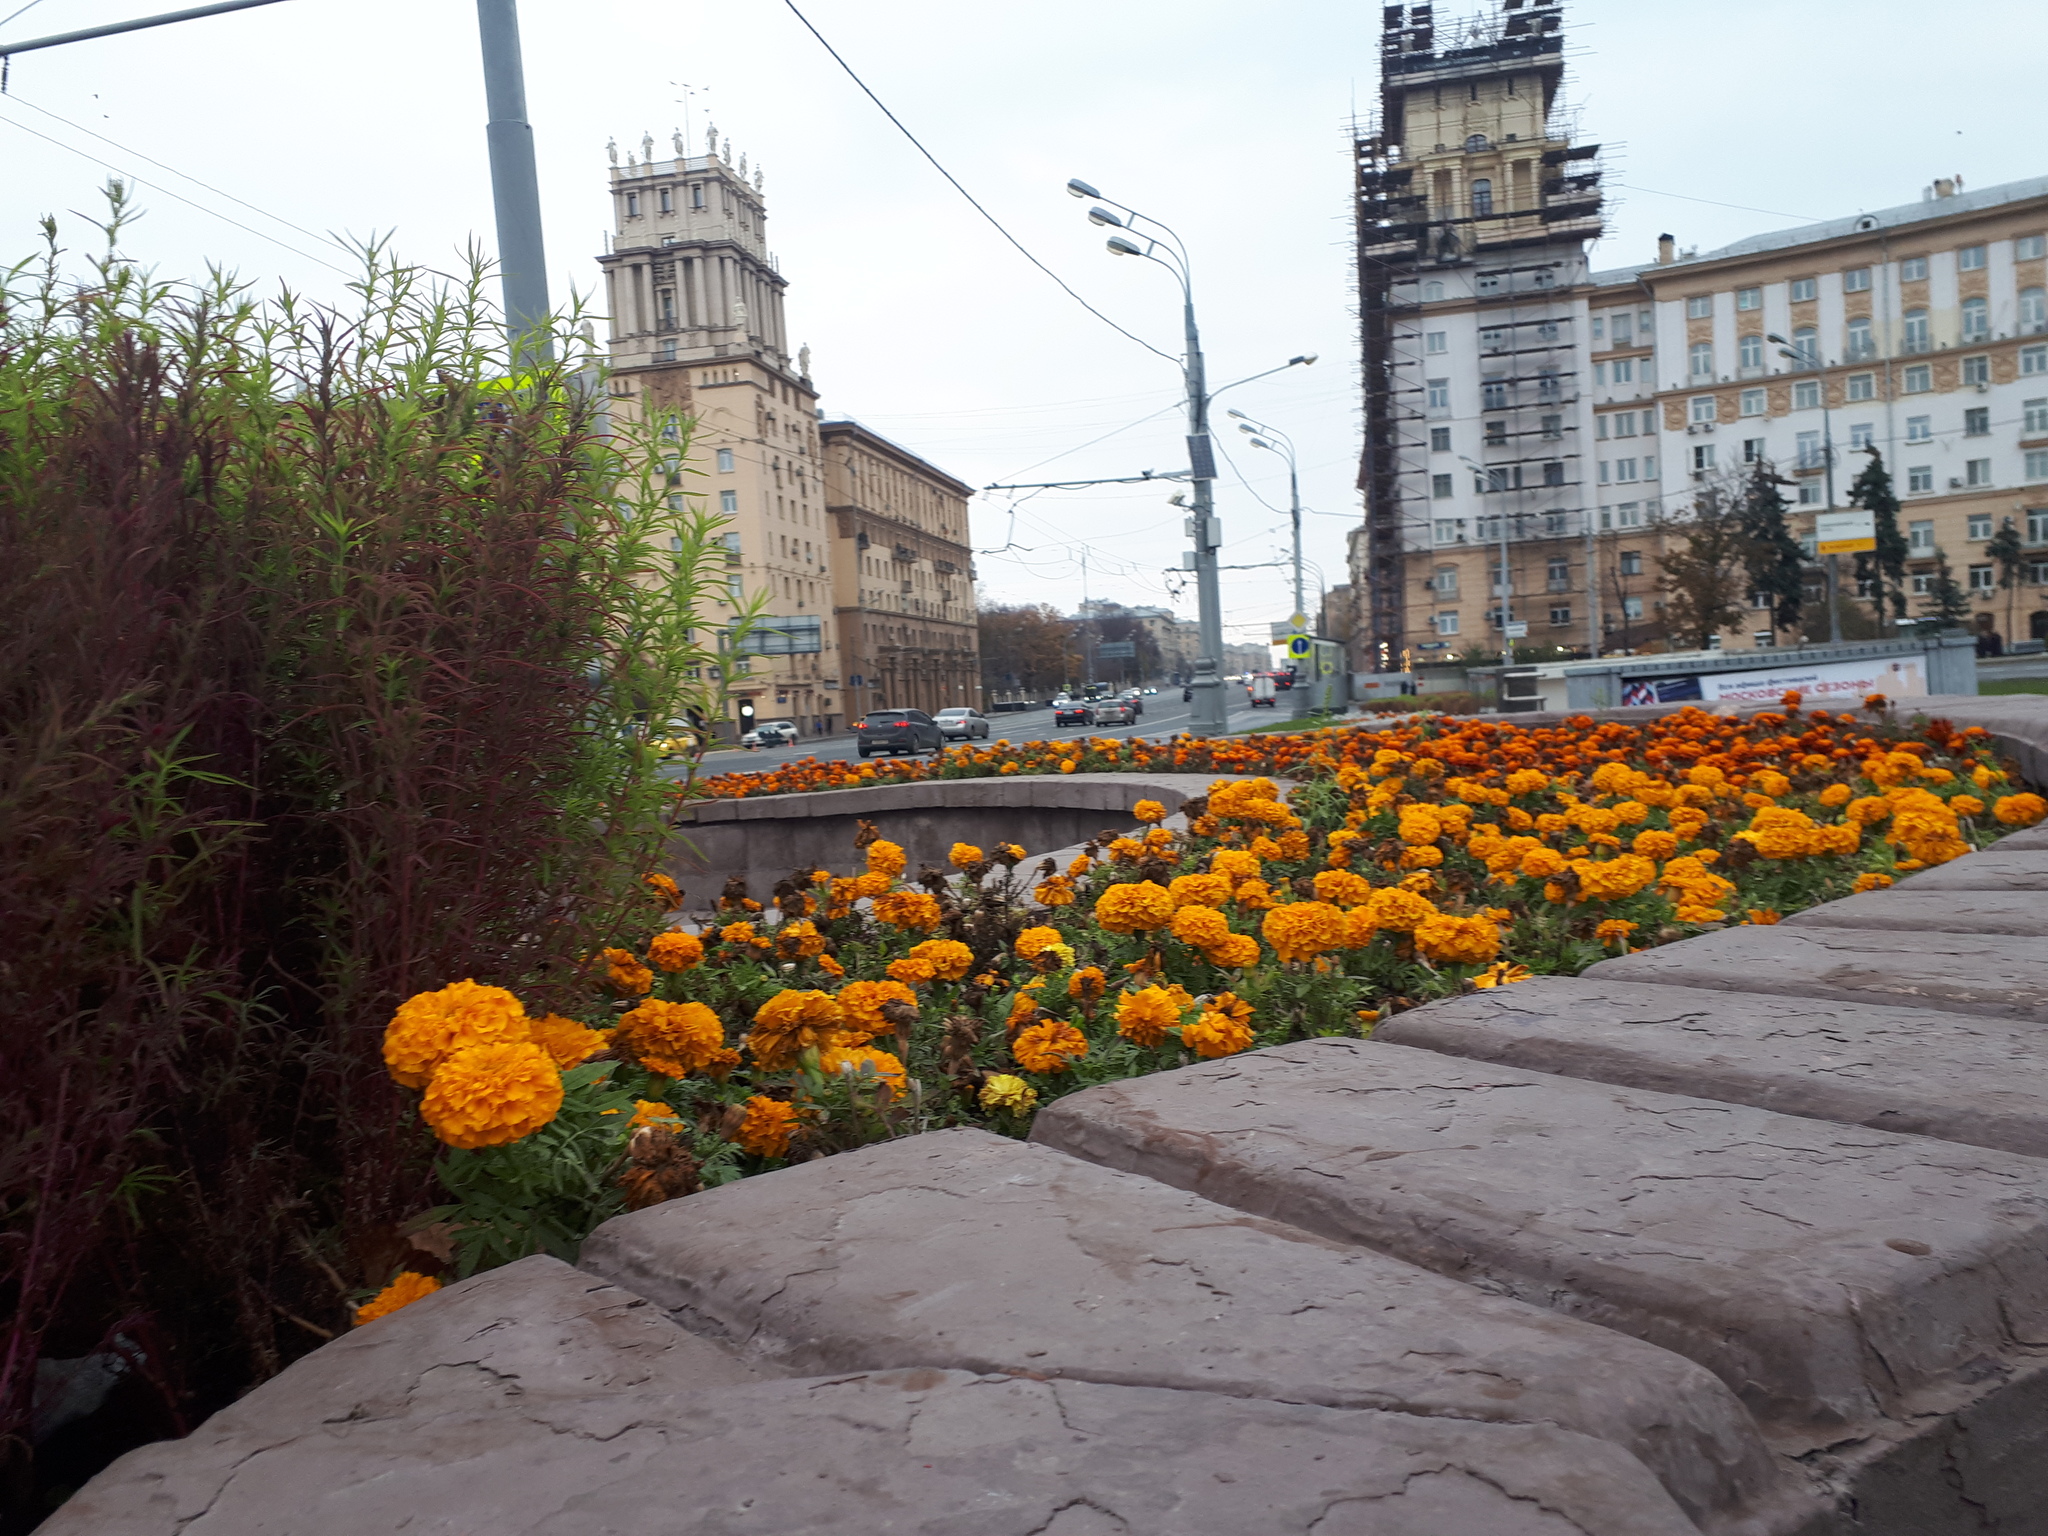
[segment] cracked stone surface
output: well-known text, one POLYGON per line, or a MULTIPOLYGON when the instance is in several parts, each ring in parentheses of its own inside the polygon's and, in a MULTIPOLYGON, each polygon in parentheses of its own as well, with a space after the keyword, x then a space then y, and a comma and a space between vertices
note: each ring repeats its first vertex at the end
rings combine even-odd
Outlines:
POLYGON ((545 1394, 494 1413, 444 1415, 427 1424, 385 1418, 283 1423, 206 1447, 151 1446, 119 1462, 42 1528, 50 1536, 538 1536, 743 1536, 865 1536, 869 1533, 996 1536, 1295 1536, 1698 1536, 1648 1472, 1616 1447, 1547 1425, 1487 1424, 1224 1398, 1206 1394, 913 1369, 682 1392, 641 1388, 586 1397, 545 1394), (185 1449, 176 1491, 150 1491, 144 1469, 185 1449))
POLYGON ((2011 833, 2000 839, 1991 851, 2002 852, 2033 851, 2048 851, 2048 822, 2031 828, 2011 833))
POLYGON ((2048 1158, 2048 1068, 2039 1026, 2020 1021, 1881 1005, 1661 986, 1583 976, 1543 977, 1432 1003, 1394 1016, 1376 1027, 1374 1040, 1565 1076, 1691 1096, 2048 1158))
POLYGON ((1906 876, 1893 889, 1903 892, 1969 891, 2048 892, 2048 850, 2013 845, 2010 840, 2002 839, 1991 847, 1906 876))
POLYGON ((813 1374, 915 1364, 980 1372, 1001 1371, 1493 1422, 1549 1422, 1623 1446, 1650 1467, 1688 1512, 1721 1530, 1762 1529, 1742 1517, 1798 1497, 1734 1396, 1705 1369, 1638 1341, 1473 1289, 1399 1261, 1244 1214, 1174 1188, 964 1127, 873 1146, 612 1219, 585 1243, 582 1266, 665 1307, 677 1320, 780 1374, 813 1374))
POLYGON ((1673 944, 1599 962, 1582 973, 1584 978, 1885 1004, 2048 1023, 2048 940, 2006 936, 1778 925, 1734 927, 1673 944))
POLYGON ((1041 1110, 1032 1136, 1069 1153, 1194 1190, 1222 1203, 1375 1249, 1659 1344, 1711 1368, 1788 1444, 1833 1442, 1978 1395, 1977 1383, 2037 1368, 2048 1345, 2048 1164, 1991 1150, 1785 1116, 1753 1108, 1564 1078, 1374 1041, 1325 1039, 1090 1089, 1041 1110))
POLYGON ((2030 938, 2048 938, 2048 901, 2035 892, 1994 890, 1923 891, 1906 887, 1850 895, 1790 914, 1781 921, 1791 927, 1834 927, 1933 933, 2005 935, 2030 938))

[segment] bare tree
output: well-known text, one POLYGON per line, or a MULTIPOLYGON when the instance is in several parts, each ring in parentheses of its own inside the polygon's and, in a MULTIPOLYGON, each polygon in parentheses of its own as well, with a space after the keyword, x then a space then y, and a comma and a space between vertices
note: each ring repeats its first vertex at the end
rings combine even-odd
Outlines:
POLYGON ((1744 517, 1744 486, 1719 479, 1702 485, 1694 497, 1690 517, 1667 528, 1678 543, 1657 559, 1661 573, 1657 589, 1666 596, 1665 619, 1672 632, 1698 649, 1707 649, 1715 635, 1744 621, 1752 544, 1744 517))

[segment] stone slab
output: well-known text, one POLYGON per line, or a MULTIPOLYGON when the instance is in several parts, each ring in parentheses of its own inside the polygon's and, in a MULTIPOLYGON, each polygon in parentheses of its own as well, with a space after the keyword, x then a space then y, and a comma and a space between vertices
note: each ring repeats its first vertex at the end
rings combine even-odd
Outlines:
POLYGON ((1759 1107, 1780 1113, 1938 1138, 2048 1159, 2048 1058, 2033 1024, 1926 1010, 1668 987, 1595 978, 1535 977, 1527 981, 1432 1003, 1395 1015, 1374 1030, 1374 1040, 1564 1076, 1759 1107))
POLYGON ((1545 1425, 1482 1424, 1154 1390, 916 1369, 678 1393, 638 1390, 586 1398, 543 1396, 509 1411, 412 1424, 381 1419, 280 1427, 191 1453, 183 1442, 147 1447, 115 1463, 43 1526, 44 1536, 858 1536, 1138 1536, 1698 1536, 1652 1477, 1616 1447, 1545 1425))
POLYGON ((1780 924, 1732 928, 1597 963, 1581 974, 1593 979, 1871 1003, 2048 1023, 2048 940, 1998 935, 1880 931, 1780 924))
POLYGON ((1620 1445, 1651 1468, 1688 1512, 1722 1530, 1779 1529, 1760 1515, 1795 1499, 1740 1403, 1707 1372, 1668 1352, 1513 1301, 1487 1295, 1408 1264, 1241 1213, 1164 1185, 977 1130, 956 1128, 843 1154, 612 1219, 586 1240, 581 1265, 659 1304, 679 1321, 781 1374, 816 1374, 913 1363, 978 1372, 1002 1371, 1483 1421, 1549 1422, 1620 1445))
POLYGON ((2004 891, 2048 893, 2048 850, 2013 846, 2003 838, 1991 847, 1912 874, 1901 880, 1894 889, 1919 893, 1938 891, 2004 891))
POLYGON ((1654 1342, 1709 1366, 1768 1423, 1819 1446, 1975 1398, 1979 1383, 2048 1362, 2048 1164, 1995 1151, 1786 1116, 1742 1106, 1574 1080, 1374 1041, 1326 1038, 1090 1089, 1041 1110, 1032 1136, 1072 1154, 1173 1183, 1237 1208, 1365 1246, 1654 1342))
POLYGON ((2003 935, 2030 938, 2048 938, 2048 897, 2027 891, 1991 890, 1931 891, 1902 887, 1851 895, 1790 914, 1781 921, 1790 927, 1831 927, 1916 932, 2003 935))
POLYGON ((1999 840, 1991 851, 2048 851, 2048 823, 2007 834, 1999 840))

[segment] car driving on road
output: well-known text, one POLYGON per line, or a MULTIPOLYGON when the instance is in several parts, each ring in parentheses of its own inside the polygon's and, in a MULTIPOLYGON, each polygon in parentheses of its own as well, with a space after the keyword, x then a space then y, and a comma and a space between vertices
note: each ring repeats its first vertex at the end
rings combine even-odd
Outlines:
POLYGON ((1102 701, 1094 706, 1094 723, 1098 725, 1127 725, 1135 723, 1137 712, 1134 702, 1127 698, 1115 698, 1102 701))
POLYGON ((919 710, 901 709, 872 711, 854 726, 857 755, 865 759, 876 752, 911 753, 927 750, 935 752, 943 750, 944 736, 939 726, 930 716, 919 710))
POLYGON ((987 718, 972 708, 954 707, 940 710, 935 719, 943 735, 949 739, 962 740, 987 739, 990 734, 990 724, 987 718))
POLYGON ((1069 699, 1055 703, 1054 714, 1055 728, 1070 725, 1092 725, 1096 723, 1096 709, 1092 704, 1069 699))

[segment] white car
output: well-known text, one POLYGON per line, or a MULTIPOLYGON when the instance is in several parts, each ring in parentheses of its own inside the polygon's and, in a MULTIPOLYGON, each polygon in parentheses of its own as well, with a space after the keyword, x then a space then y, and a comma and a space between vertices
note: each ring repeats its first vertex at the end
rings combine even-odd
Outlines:
POLYGON ((943 736, 950 740, 987 739, 990 735, 990 723, 986 717, 973 708, 955 707, 941 710, 934 717, 943 736))
POLYGON ((759 721, 754 729, 742 735, 739 743, 744 747, 770 747, 784 745, 792 745, 798 740, 799 732, 795 722, 786 720, 759 721))

